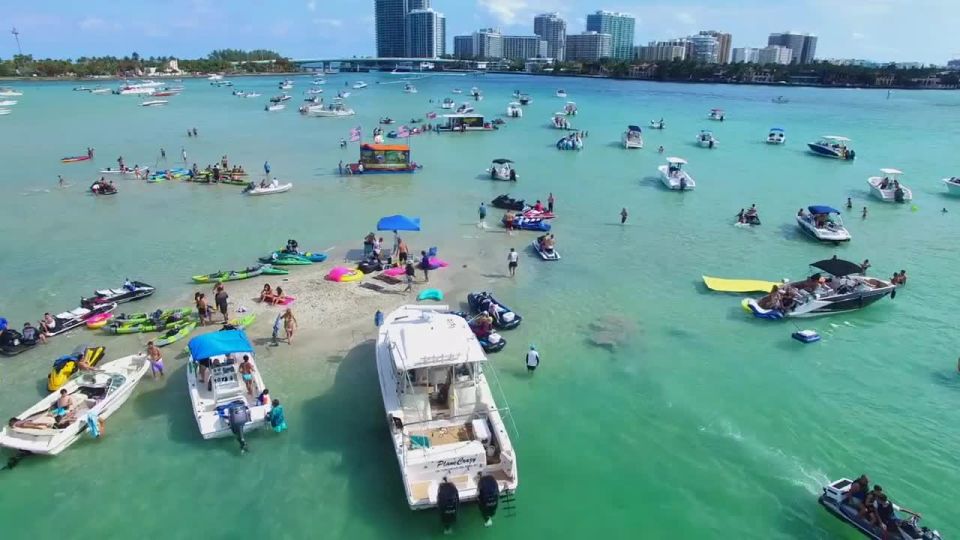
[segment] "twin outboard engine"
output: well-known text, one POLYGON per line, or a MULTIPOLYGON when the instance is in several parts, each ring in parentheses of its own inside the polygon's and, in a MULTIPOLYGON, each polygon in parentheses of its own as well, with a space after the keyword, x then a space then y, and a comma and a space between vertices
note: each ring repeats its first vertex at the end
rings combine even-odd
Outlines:
POLYGON ((453 526, 457 519, 457 515, 459 504, 459 491, 455 485, 444 478, 443 482, 439 485, 437 496, 437 504, 445 534, 452 532, 453 526))
POLYGON ((497 511, 499 500, 499 485, 495 478, 491 475, 485 475, 479 478, 477 503, 484 520, 484 526, 489 527, 492 523, 492 519, 497 511))

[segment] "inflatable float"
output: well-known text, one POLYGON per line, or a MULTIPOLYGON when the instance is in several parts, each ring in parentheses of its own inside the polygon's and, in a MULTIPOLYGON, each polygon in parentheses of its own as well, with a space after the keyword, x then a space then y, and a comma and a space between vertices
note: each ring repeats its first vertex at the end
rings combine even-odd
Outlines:
POLYGON ((92 158, 86 154, 81 156, 70 156, 61 158, 61 163, 72 163, 90 160, 92 158))
POLYGON ((326 275, 325 279, 336 282, 351 282, 360 280, 364 275, 362 271, 339 266, 334 268, 326 275))
POLYGON ((818 333, 813 330, 806 329, 808 330, 799 330, 791 334, 792 338, 803 343, 811 343, 815 342, 820 341, 821 337, 818 333))
POLYGON ((442 301, 444 297, 443 292, 438 289, 434 289, 426 289, 420 292, 417 297, 417 301, 431 300, 438 301, 442 301))
POLYGON ((706 287, 711 290, 719 292, 742 293, 756 292, 769 293, 775 286, 783 284, 771 281, 744 279, 729 279, 712 277, 703 275, 702 278, 706 287))
POLYGON ((109 313, 102 313, 95 315, 87 320, 86 323, 87 328, 92 329, 97 329, 101 328, 107 324, 113 316, 113 314, 108 312, 109 313))
POLYGON ((745 311, 751 312, 755 317, 770 320, 777 320, 785 318, 783 312, 776 310, 770 310, 762 308, 754 299, 744 299, 741 303, 741 305, 745 311))

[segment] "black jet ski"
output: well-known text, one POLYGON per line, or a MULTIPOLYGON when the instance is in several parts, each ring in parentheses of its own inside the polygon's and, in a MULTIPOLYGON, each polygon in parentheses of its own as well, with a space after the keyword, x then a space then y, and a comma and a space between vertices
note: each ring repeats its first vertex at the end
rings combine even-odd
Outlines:
POLYGON ((52 328, 47 328, 47 332, 50 336, 54 336, 62 334, 84 324, 90 318, 99 314, 112 312, 117 308, 117 303, 109 303, 95 306, 91 309, 80 307, 74 309, 70 311, 58 314, 54 317, 55 323, 52 328))
POLYGON ((525 206, 525 201, 512 198, 507 194, 502 194, 491 201, 491 205, 495 208, 518 211, 524 210, 525 206))
POLYGON ((509 330, 518 327, 522 321, 522 317, 506 306, 499 302, 490 293, 482 292, 469 293, 467 298, 470 308, 474 314, 480 313, 482 311, 487 311, 491 302, 495 303, 499 306, 494 317, 494 326, 501 330, 509 330))
POLYGON ((110 289, 104 289, 95 291, 95 296, 88 298, 82 298, 80 306, 89 309, 103 304, 118 303, 123 303, 141 299, 151 295, 155 292, 155 288, 143 282, 127 280, 120 288, 110 289))
POLYGON ((358 264, 357 269, 361 271, 365 274, 369 274, 373 272, 380 271, 384 269, 382 262, 374 256, 371 256, 365 259, 358 264))
POLYGON ((506 344, 506 339, 496 332, 491 332, 485 336, 478 335, 478 330, 475 317, 470 317, 467 313, 456 311, 458 312, 450 312, 467 320, 468 324, 476 337, 481 346, 486 353, 493 353, 498 352, 504 348, 506 344))
POLYGON ((914 514, 905 520, 906 515, 893 514, 898 518, 896 531, 889 527, 886 532, 870 523, 859 515, 859 510, 845 503, 844 497, 854 481, 844 478, 835 481, 823 488, 823 493, 817 501, 834 516, 860 531, 864 536, 876 540, 942 540, 939 532, 919 525, 920 518, 914 514))
POLYGON ((38 344, 39 339, 25 340, 20 332, 10 328, 0 331, 0 354, 7 356, 14 356, 32 348, 38 344))

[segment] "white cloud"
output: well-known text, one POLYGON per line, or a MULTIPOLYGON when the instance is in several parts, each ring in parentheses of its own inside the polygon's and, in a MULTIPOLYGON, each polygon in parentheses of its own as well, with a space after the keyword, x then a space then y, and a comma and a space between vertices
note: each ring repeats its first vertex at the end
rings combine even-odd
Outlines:
POLYGON ((477 0, 479 6, 491 14, 501 24, 508 26, 521 23, 532 24, 532 17, 540 13, 557 11, 556 2, 549 0, 477 0))
POLYGON ((865 34, 858 32, 854 32, 851 34, 851 38, 855 40, 862 40, 866 38, 865 34))
POLYGON ((695 25, 696 21, 695 17, 689 12, 677 12, 675 15, 676 19, 681 23, 687 25, 695 25))
POLYGON ((89 31, 95 31, 102 30, 106 29, 108 25, 106 21, 100 18, 96 17, 92 17, 88 16, 79 22, 78 25, 82 30, 89 31))
POLYGON ((306 4, 306 6, 307 10, 313 12, 316 10, 317 4, 315 0, 309 0, 306 4))
POLYGON ((324 26, 338 28, 342 26, 344 22, 340 19, 324 18, 315 18, 311 20, 315 25, 324 26))

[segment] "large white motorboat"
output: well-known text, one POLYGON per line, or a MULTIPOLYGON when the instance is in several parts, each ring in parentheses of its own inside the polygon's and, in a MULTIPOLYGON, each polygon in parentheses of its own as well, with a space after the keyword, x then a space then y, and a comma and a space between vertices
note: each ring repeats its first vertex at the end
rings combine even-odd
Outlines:
POLYGON ((447 306, 405 305, 387 315, 379 329, 376 347, 376 362, 385 411, 385 419, 399 465, 407 501, 411 509, 439 508, 445 527, 453 527, 459 502, 477 500, 488 525, 501 497, 511 495, 518 486, 517 458, 501 414, 487 380, 487 356, 464 318, 450 312, 447 306))
POLYGON ((229 436, 236 430, 248 431, 265 425, 271 405, 259 403, 259 395, 266 387, 254 361, 253 347, 242 330, 224 330, 195 337, 188 343, 189 357, 187 373, 187 383, 193 411, 200 433, 204 439, 229 436), (249 392, 241 372, 241 365, 247 358, 254 367, 249 382, 254 392, 249 392), (237 417, 246 419, 241 426, 234 423, 237 417), (235 409, 245 409, 247 414, 237 415, 235 409))
POLYGON ((494 160, 493 161, 491 167, 486 170, 492 180, 517 181, 518 177, 516 170, 513 166, 513 161, 505 158, 499 158, 494 160))
POLYGON ((444 98, 440 105, 441 110, 442 109, 449 110, 454 108, 455 104, 454 100, 448 97, 449 98, 444 98))
POLYGON ((840 211, 826 205, 813 205, 808 207, 808 213, 801 209, 796 218, 799 228, 805 233, 817 240, 824 242, 844 242, 852 240, 849 232, 844 226, 840 215, 840 211))
POLYGON ((531 104, 533 100, 532 97, 527 94, 521 94, 519 98, 518 99, 520 104, 525 106, 531 104))
POLYGON ((767 144, 781 145, 785 143, 785 133, 783 129, 775 127, 770 129, 766 140, 767 144))
POLYGON ((855 481, 845 478, 841 478, 822 488, 824 493, 818 498, 818 502, 831 514, 859 531, 865 536, 873 540, 943 540, 939 532, 920 525, 921 515, 902 510, 891 502, 893 517, 897 519, 895 530, 890 527, 882 528, 875 524, 874 520, 865 519, 861 514, 860 509, 852 504, 855 500, 846 496, 855 481), (901 514, 909 514, 908 518, 901 514))
POLYGON ((663 184, 670 190, 686 191, 695 189, 696 185, 694 180, 683 168, 687 161, 678 157, 668 157, 665 164, 658 167, 663 184))
POLYGON ((710 130, 701 130, 696 139, 697 142, 700 147, 713 149, 717 147, 719 142, 710 130))
POLYGON ((287 80, 282 81, 278 84, 278 88, 281 90, 289 90, 293 88, 294 84, 295 83, 291 80, 287 79, 287 80))
POLYGON ((476 87, 472 87, 470 90, 470 94, 474 99, 475 101, 479 101, 483 99, 483 95, 481 91, 476 87))
POLYGON ((9 87, 0 87, 0 97, 13 97, 22 96, 23 94, 22 92, 9 87))
POLYGON ((565 104, 563 111, 567 116, 575 116, 578 112, 578 108, 575 102, 570 101, 565 104))
POLYGON ((509 102, 506 111, 507 116, 511 118, 522 118, 523 114, 522 108, 519 102, 509 102))
POLYGON ((711 109, 708 115, 708 119, 715 121, 721 121, 721 122, 725 120, 725 113, 723 109, 718 109, 714 108, 716 109, 711 109))
POLYGON ((356 112, 339 101, 334 101, 336 102, 326 105, 321 104, 304 106, 300 107, 299 111, 304 115, 321 117, 340 117, 353 116, 356 112))
POLYGON ((311 82, 312 85, 319 86, 324 85, 328 82, 325 79, 321 78, 316 78, 311 82))
POLYGON ((84 371, 67 381, 62 387, 7 423, 0 432, 0 445, 36 454, 57 455, 77 440, 84 431, 99 432, 98 421, 107 419, 129 398, 134 388, 146 373, 150 365, 145 355, 137 354, 97 365, 94 370, 84 371), (59 408, 57 404, 64 390, 69 400, 69 407, 59 408))
POLYGON ((367 88, 368 84, 362 81, 357 81, 359 82, 354 83, 352 87, 354 89, 360 89, 367 88))
POLYGON ((634 125, 629 125, 622 136, 622 142, 625 149, 642 149, 644 144, 641 127, 634 125))
POLYGON ((758 318, 775 320, 785 318, 804 318, 848 312, 864 308, 889 295, 893 298, 896 286, 886 280, 864 275, 862 267, 856 263, 835 258, 810 263, 815 272, 804 279, 793 281, 786 280, 778 286, 776 290, 759 299, 743 299, 741 306, 758 318))
POLYGON ((131 85, 125 85, 115 92, 120 95, 151 95, 156 91, 156 87, 152 86, 147 86, 139 84, 135 84, 131 85))
POLYGON ((949 194, 954 195, 960 195, 960 177, 950 177, 942 179, 942 180, 947 187, 949 194))
POLYGON ((870 177, 867 181, 871 188, 871 192, 882 201, 903 203, 912 200, 912 191, 901 183, 902 171, 892 168, 880 168, 882 176, 876 176, 870 177))
POLYGON ((96 94, 100 95, 112 93, 110 89, 105 87, 98 87, 93 89, 89 92, 92 94, 96 94))
POLYGON ((849 138, 841 136, 827 135, 822 137, 817 141, 812 143, 808 143, 808 147, 811 152, 820 156, 843 160, 853 160, 855 157, 855 150, 848 148, 849 138))
POLYGON ((324 89, 320 88, 311 88, 313 89, 309 89, 304 93, 307 95, 319 95, 324 93, 324 89))
POLYGON ((563 130, 572 130, 574 129, 571 124, 565 113, 561 112, 556 112, 551 120, 551 124, 553 128, 563 130))

